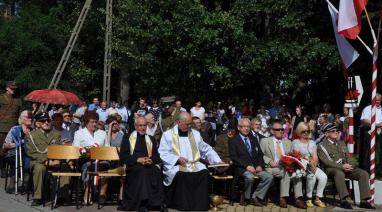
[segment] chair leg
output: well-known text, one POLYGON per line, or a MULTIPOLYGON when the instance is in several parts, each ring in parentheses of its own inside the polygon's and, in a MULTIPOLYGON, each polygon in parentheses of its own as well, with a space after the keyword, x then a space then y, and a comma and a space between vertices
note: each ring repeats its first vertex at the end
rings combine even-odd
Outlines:
POLYGON ((79 195, 78 193, 80 185, 79 184, 80 179, 77 177, 74 179, 76 183, 75 184, 76 188, 75 186, 76 190, 75 188, 76 194, 75 201, 76 205, 76 209, 79 209, 79 200, 78 202, 79 195))
POLYGON ((100 209, 101 207, 100 200, 99 202, 100 198, 100 192, 102 188, 103 180, 103 178, 101 177, 99 178, 98 187, 98 193, 97 197, 98 195, 97 205, 97 209, 100 209))
POLYGON ((8 167, 9 169, 8 163, 5 162, 5 181, 4 190, 6 191, 7 190, 7 186, 8 182, 9 172, 8 167))
POLYGON ((51 180, 53 185, 51 189, 53 190, 51 193, 52 196, 51 197, 52 201, 51 206, 51 210, 55 209, 54 208, 55 201, 54 203, 55 195, 56 184, 55 181, 57 177, 52 177, 52 178, 51 180))

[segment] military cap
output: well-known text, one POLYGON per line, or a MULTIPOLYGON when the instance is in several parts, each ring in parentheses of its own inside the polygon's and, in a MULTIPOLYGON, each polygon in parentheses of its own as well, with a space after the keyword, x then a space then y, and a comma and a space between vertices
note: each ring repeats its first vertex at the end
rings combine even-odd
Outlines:
POLYGON ((337 128, 333 123, 327 123, 329 124, 325 124, 323 128, 323 132, 325 133, 334 129, 338 129, 337 128))
POLYGON ((12 89, 18 88, 17 87, 16 82, 14 81, 8 81, 6 85, 6 87, 8 87, 12 89))
POLYGON ((34 119, 37 121, 41 121, 50 120, 49 114, 46 112, 41 112, 43 113, 39 113, 35 115, 34 119))

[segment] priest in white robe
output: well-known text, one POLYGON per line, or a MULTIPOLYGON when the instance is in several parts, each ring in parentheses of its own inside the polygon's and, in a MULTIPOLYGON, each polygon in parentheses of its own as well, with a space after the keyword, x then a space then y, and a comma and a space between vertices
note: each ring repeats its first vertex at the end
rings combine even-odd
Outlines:
POLYGON ((160 142, 159 150, 158 150, 163 163, 164 184, 166 187, 166 201, 167 207, 184 211, 203 211, 209 209, 208 181, 209 173, 205 165, 199 161, 202 159, 211 164, 223 163, 218 155, 211 146, 204 142, 199 132, 190 128, 192 121, 190 114, 186 112, 181 112, 176 126, 166 131, 163 135, 160 142))

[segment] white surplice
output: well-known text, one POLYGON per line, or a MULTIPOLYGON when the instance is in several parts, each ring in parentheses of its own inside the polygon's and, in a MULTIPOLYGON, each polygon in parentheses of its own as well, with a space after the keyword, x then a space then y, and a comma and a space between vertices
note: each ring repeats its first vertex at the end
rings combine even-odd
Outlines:
MULTIPOLYGON (((178 127, 177 125, 163 133, 158 151, 163 162, 164 185, 168 186, 171 184, 176 174, 179 170, 179 165, 176 164, 179 158, 180 157, 185 158, 189 161, 194 161, 191 145, 188 137, 179 137, 180 156, 179 156, 174 152, 172 146, 172 142, 173 132, 178 135, 178 127)), ((211 146, 204 142, 199 132, 192 129, 192 132, 195 139, 197 149, 200 153, 201 159, 206 160, 211 164, 216 164, 222 161, 218 155, 211 146)), ((193 164, 187 164, 187 172, 193 172, 191 171, 197 172, 206 169, 206 165, 198 161, 194 164, 197 170, 193 170, 193 164)))
MULTIPOLYGON (((91 134, 85 126, 84 128, 77 130, 74 135, 73 144, 72 143, 73 146, 84 147, 90 147, 95 146, 96 143, 99 146, 105 146, 106 132, 102 130, 99 130, 99 129, 94 132, 94 136, 91 135, 91 134)), ((108 147, 109 145, 106 144, 108 147)))

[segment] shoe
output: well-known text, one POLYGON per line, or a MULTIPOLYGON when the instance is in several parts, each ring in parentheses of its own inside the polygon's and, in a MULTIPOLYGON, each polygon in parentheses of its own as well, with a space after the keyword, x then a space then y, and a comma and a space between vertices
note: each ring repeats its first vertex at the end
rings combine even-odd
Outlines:
POLYGON ((287 205, 287 201, 285 197, 280 197, 279 206, 281 208, 287 208, 288 206, 287 205))
POLYGON ((262 207, 264 205, 257 199, 259 198, 255 197, 251 199, 251 204, 253 204, 253 205, 258 207, 262 207))
POLYGON ((162 204, 160 208, 160 212, 168 212, 167 206, 164 204, 162 204))
POLYGON ((98 200, 99 204, 105 204, 107 199, 106 200, 106 195, 100 195, 98 200))
POLYGON ((7 188, 6 191, 6 193, 11 194, 12 194, 16 191, 15 190, 14 188, 7 188))
POLYGON ((340 205, 341 208, 348 209, 352 210, 353 208, 349 202, 345 200, 346 201, 342 201, 340 205))
POLYGON ((294 206, 295 204, 295 207, 302 209, 306 209, 307 207, 307 206, 303 200, 299 198, 298 197, 295 201, 294 206))
POLYGON ((360 208, 371 209, 375 210, 376 208, 369 203, 370 202, 365 201, 361 201, 360 205, 359 206, 360 208))
POLYGON ((322 202, 319 198, 316 198, 313 202, 315 205, 321 208, 326 208, 326 204, 322 202))
POLYGON ((243 199, 245 200, 241 200, 239 204, 239 205, 244 206, 248 206, 246 205, 250 204, 250 199, 243 199))
POLYGON ((31 204, 32 208, 33 207, 42 205, 42 200, 40 199, 34 199, 31 204))
POLYGON ((306 206, 309 208, 315 207, 314 206, 311 199, 310 199, 306 201, 306 206))

